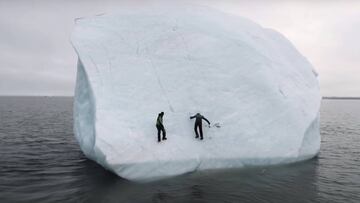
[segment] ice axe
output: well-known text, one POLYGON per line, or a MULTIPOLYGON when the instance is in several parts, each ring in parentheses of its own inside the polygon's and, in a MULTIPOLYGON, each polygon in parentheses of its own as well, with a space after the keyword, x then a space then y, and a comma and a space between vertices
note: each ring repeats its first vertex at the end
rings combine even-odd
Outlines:
POLYGON ((221 127, 220 123, 214 123, 213 125, 205 125, 209 128, 211 128, 211 126, 213 127, 220 128, 221 128, 221 127))

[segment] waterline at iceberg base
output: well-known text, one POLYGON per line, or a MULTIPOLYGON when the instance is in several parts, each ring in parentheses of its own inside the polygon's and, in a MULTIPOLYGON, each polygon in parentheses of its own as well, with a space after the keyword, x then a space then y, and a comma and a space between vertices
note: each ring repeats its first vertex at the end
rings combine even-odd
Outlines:
POLYGON ((199 170, 288 163, 312 158, 319 152, 320 144, 319 122, 320 94, 317 75, 311 65, 284 36, 273 30, 262 27, 244 18, 223 13, 209 8, 189 7, 158 9, 142 9, 77 19, 71 41, 79 57, 74 106, 74 125, 75 135, 84 154, 104 167, 122 177, 130 180, 143 181, 153 180, 199 170), (193 128, 194 122, 188 118, 199 111, 213 123, 219 123, 220 127, 204 128, 204 140, 195 139, 193 128), (160 111, 165 111, 164 120, 168 140, 158 143, 155 124, 157 115, 160 111))

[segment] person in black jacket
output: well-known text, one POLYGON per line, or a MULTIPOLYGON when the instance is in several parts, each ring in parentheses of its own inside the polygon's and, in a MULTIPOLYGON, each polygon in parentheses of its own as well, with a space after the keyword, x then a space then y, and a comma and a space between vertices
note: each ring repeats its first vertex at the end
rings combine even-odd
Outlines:
POLYGON ((194 138, 199 138, 199 134, 197 130, 197 128, 199 128, 200 136, 200 140, 203 140, 202 122, 203 118, 210 126, 210 122, 203 116, 199 113, 198 113, 195 115, 190 117, 190 119, 196 118, 195 119, 195 121, 194 130, 196 134, 196 137, 194 138))
POLYGON ((162 141, 161 140, 161 130, 163 135, 162 140, 167 140, 166 136, 166 132, 163 124, 163 118, 164 112, 161 112, 160 114, 159 112, 156 123, 156 127, 158 131, 158 142, 162 141))

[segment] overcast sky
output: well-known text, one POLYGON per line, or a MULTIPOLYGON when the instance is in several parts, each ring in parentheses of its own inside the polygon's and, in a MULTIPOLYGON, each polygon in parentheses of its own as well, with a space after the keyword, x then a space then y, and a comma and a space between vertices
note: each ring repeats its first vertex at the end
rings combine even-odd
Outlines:
MULTIPOLYGON (((138 6, 153 4, 161 4, 161 1, 130 1, 88 0, 0 0, 0 95, 73 95, 76 76, 76 70, 77 56, 68 40, 72 31, 75 18, 114 11, 125 6, 134 9, 138 6)), ((360 1, 354 0, 313 0, 283 1, 279 0, 223 1, 200 0, 191 2, 216 8, 223 11, 249 18, 263 26, 275 29, 285 35, 314 66, 319 74, 321 90, 324 96, 360 96, 360 1)))

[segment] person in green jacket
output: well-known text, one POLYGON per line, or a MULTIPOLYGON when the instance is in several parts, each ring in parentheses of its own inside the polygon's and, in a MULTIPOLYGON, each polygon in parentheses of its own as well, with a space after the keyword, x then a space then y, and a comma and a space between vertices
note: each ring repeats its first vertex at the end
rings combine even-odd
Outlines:
POLYGON ((159 112, 156 123, 156 127, 158 131, 158 142, 162 141, 161 140, 161 131, 163 135, 162 137, 162 140, 167 140, 166 136, 166 132, 163 124, 163 120, 164 112, 161 112, 160 114, 159 112))

